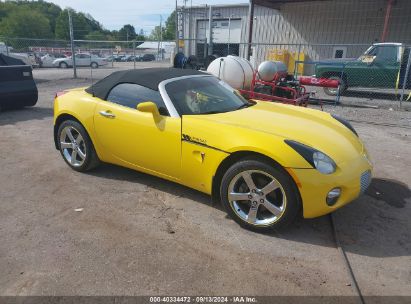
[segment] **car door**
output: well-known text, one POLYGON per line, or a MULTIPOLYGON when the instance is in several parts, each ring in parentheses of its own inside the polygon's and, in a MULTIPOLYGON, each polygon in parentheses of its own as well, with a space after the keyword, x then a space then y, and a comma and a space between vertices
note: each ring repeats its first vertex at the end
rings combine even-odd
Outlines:
POLYGON ((75 56, 76 66, 83 66, 83 59, 82 54, 76 54, 75 56))
POLYGON ((359 59, 357 60, 347 62, 344 68, 344 72, 347 76, 348 87, 349 86, 353 87, 362 86, 370 86, 371 84, 371 72, 368 68, 367 64, 361 60, 359 59))
POLYGON ((90 56, 86 54, 80 54, 76 55, 76 65, 79 66, 88 66, 90 63, 90 56))
POLYGON ((181 119, 177 117, 170 117, 159 92, 136 84, 122 83, 113 88, 106 99, 98 104, 94 116, 94 125, 98 140, 114 162, 131 165, 144 170, 178 180, 180 174, 181 152, 181 119), (151 101, 157 104, 161 117, 156 121, 151 113, 143 113, 136 109, 138 104, 147 101, 151 101))
POLYGON ((348 76, 348 85, 354 87, 358 86, 359 87, 372 87, 374 82, 374 72, 375 72, 373 67, 370 63, 370 58, 375 57, 378 50, 376 45, 370 48, 357 60, 348 62, 345 68, 348 76))
POLYGON ((370 66, 373 71, 373 87, 388 88, 394 88, 400 65, 398 55, 398 47, 394 45, 378 45, 377 48, 376 56, 374 60, 370 66))

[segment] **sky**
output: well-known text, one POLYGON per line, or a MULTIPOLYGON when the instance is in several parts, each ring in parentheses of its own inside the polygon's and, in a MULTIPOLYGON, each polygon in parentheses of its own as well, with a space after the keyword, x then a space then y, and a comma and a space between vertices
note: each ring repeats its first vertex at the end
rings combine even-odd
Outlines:
MULTIPOLYGON (((63 8, 70 7, 77 11, 88 13, 103 25, 106 29, 113 30, 119 30, 124 24, 132 24, 138 33, 142 27, 146 35, 149 35, 152 29, 159 24, 161 15, 164 22, 170 14, 175 8, 175 0, 98 0, 45 0, 56 4, 63 8)), ((189 6, 192 2, 193 6, 206 4, 211 5, 216 4, 245 3, 249 0, 187 0, 185 5, 189 6)), ((184 4, 184 0, 178 0, 178 5, 181 6, 184 4)))

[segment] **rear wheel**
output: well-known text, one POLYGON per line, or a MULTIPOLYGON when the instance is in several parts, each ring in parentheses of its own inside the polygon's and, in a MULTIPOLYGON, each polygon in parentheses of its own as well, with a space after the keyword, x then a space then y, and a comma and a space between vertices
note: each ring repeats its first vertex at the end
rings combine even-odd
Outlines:
POLYGON ((337 80, 340 82, 339 88, 325 88, 323 89, 325 93, 326 94, 330 96, 336 96, 338 92, 339 89, 339 95, 343 95, 347 89, 347 85, 346 81, 339 76, 330 76, 332 77, 327 77, 328 79, 337 80))
POLYGON ((92 67, 90 68, 94 68, 94 69, 99 67, 98 63, 96 62, 92 62, 90 66, 92 67))
POLYGON ((65 62, 61 62, 59 65, 60 68, 67 69, 68 68, 68 64, 65 62))
POLYGON ((238 223, 243 227, 252 230, 261 232, 270 231, 290 224, 295 218, 301 207, 298 191, 291 177, 281 168, 256 159, 245 159, 231 166, 227 171, 223 177, 220 189, 220 195, 224 206, 228 214, 238 223))
POLYGON ((84 172, 93 169, 100 163, 91 140, 83 126, 76 121, 70 120, 65 120, 60 126, 58 130, 58 144, 61 155, 68 165, 73 169, 77 171, 84 172))

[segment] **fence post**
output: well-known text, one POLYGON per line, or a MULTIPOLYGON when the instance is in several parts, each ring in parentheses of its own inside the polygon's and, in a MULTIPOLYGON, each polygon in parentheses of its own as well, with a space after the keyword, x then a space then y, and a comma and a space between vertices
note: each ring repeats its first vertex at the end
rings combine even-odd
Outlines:
POLYGON ((73 66, 73 74, 74 78, 77 78, 76 64, 75 59, 75 51, 74 42, 73 31, 73 27, 71 15, 70 9, 68 10, 69 24, 70 37, 71 47, 72 56, 73 66))
POLYGON ((302 48, 301 42, 298 47, 298 49, 297 53, 294 57, 294 78, 297 79, 298 77, 298 66, 300 59, 299 60, 299 55, 301 51, 301 46, 302 48))
POLYGON ((175 51, 176 49, 175 53, 176 55, 179 51, 179 26, 178 21, 179 23, 178 12, 178 5, 177 0, 175 0, 175 45, 176 43, 175 51))
MULTIPOLYGON (((338 87, 337 94, 335 102, 334 106, 335 104, 335 106, 339 104, 340 104, 341 90, 340 92, 341 88, 341 83, 338 87)), ((346 64, 347 63, 344 63, 342 64, 341 77, 342 82, 344 78, 343 77, 346 64)))
POLYGON ((134 69, 136 69, 136 42, 137 41, 133 40, 133 55, 134 69))
POLYGON ((9 56, 9 47, 7 41, 8 43, 8 39, 6 37, 5 41, 6 49, 6 55, 9 56))
POLYGON ((230 36, 231 32, 230 34, 231 30, 231 19, 233 15, 232 14, 229 16, 228 27, 228 37, 227 52, 227 56, 230 55, 230 36))
MULTIPOLYGON (((300 61, 300 57, 299 59, 300 55, 302 46, 300 42, 298 49, 298 51, 296 55, 296 61, 300 61)), ((296 67, 297 71, 297 76, 299 73, 299 67, 297 63, 296 67)))
POLYGON ((406 70, 403 81, 402 87, 402 91, 400 101, 400 109, 402 106, 403 99, 404 97, 406 84, 408 79, 409 69, 410 71, 411 57, 411 49, 409 50, 408 51, 408 59, 407 63, 406 70))
POLYGON ((212 55, 213 54, 213 50, 212 33, 212 25, 213 13, 212 11, 213 9, 211 5, 209 7, 209 40, 208 51, 208 55, 212 55))

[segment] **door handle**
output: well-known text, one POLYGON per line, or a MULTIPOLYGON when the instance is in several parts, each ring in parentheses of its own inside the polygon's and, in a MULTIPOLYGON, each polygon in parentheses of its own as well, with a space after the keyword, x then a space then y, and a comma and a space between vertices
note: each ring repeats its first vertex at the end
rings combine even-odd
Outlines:
POLYGON ((104 117, 108 118, 112 118, 112 119, 116 117, 115 115, 110 112, 106 111, 101 111, 98 113, 104 117))

